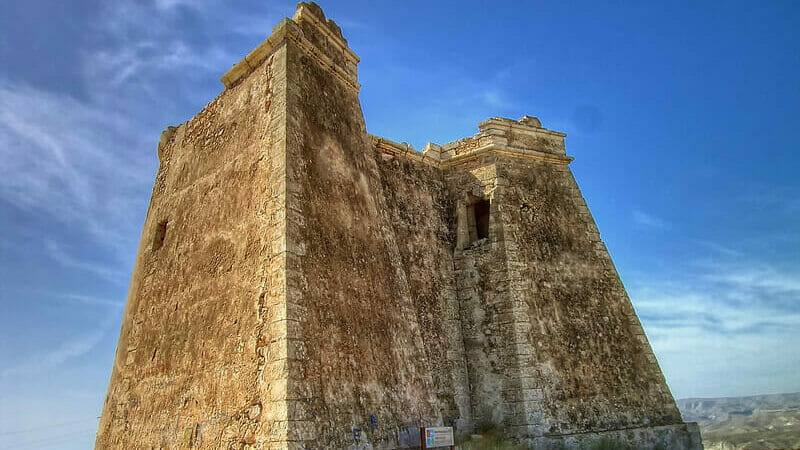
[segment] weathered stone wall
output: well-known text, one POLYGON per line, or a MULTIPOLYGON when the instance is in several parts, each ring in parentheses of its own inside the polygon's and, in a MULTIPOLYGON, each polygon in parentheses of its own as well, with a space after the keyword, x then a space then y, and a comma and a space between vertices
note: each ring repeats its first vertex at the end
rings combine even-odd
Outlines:
POLYGON ((166 132, 158 149, 161 160, 135 266, 111 380, 96 443, 96 448, 175 448, 198 447, 217 448, 249 442, 285 440, 285 360, 281 360, 280 330, 273 325, 284 314, 284 263, 281 251, 284 231, 284 188, 285 54, 277 52, 235 88, 227 90, 190 121, 166 132))
POLYGON ((449 195, 442 172, 430 165, 400 157, 390 157, 376 152, 389 220, 399 249, 402 270, 408 283, 422 336, 428 368, 433 379, 444 423, 468 432, 472 423, 469 383, 456 282, 453 261, 453 249, 456 244, 454 203, 449 195))
POLYGON ((519 395, 531 401, 526 407, 529 417, 518 425, 529 425, 528 434, 568 434, 578 432, 681 423, 680 416, 628 298, 568 166, 533 160, 512 159, 500 157, 499 170, 505 185, 497 207, 503 225, 511 294, 515 308, 516 327, 522 331, 520 346, 520 368, 527 378, 519 395))
POLYGON ((423 336, 403 259, 399 242, 393 229, 378 167, 366 130, 355 90, 330 75, 327 69, 297 46, 288 45, 288 69, 290 74, 287 131, 289 214, 287 245, 289 256, 287 263, 288 299, 293 327, 289 327, 290 353, 290 395, 289 412, 293 422, 290 438, 312 448, 342 448, 353 442, 352 428, 362 429, 362 441, 380 447, 419 442, 414 433, 421 420, 436 423, 441 421, 436 391, 426 357, 423 336), (369 416, 375 414, 379 422, 378 429, 370 429, 369 416))
POLYGON ((467 363, 473 421, 477 426, 494 425, 507 425, 513 414, 513 400, 508 389, 517 372, 513 332, 504 320, 509 310, 508 284, 503 245, 503 231, 496 219, 496 167, 492 157, 480 158, 446 171, 447 189, 453 201, 456 220, 453 225, 458 238, 453 246, 455 277, 460 308, 460 317, 467 363), (482 198, 490 201, 489 238, 475 242, 470 241, 468 227, 474 219, 465 208, 471 198, 482 198))

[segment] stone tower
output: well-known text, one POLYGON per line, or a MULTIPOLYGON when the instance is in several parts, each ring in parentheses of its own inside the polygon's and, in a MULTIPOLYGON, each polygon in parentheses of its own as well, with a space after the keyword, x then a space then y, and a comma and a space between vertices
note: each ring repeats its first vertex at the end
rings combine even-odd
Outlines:
POLYGON ((422 152, 367 133, 358 97, 357 58, 335 23, 314 3, 300 3, 292 19, 283 19, 268 38, 221 78, 226 89, 193 119, 165 131, 157 148, 160 164, 138 252, 113 369, 96 442, 96 448, 402 448, 419 446, 419 425, 449 425, 461 436, 490 425, 532 448, 575 447, 585 441, 606 437, 644 447, 699 448, 697 429, 683 423, 640 324, 571 173, 562 133, 547 130, 532 116, 516 120, 493 118, 480 124, 478 135, 440 146, 430 143, 422 152))

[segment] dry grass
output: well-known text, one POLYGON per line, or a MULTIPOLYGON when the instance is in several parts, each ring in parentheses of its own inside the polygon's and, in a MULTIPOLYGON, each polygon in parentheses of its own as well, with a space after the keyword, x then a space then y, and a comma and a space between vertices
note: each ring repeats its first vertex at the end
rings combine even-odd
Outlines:
POLYGON ((480 437, 473 438, 459 443, 459 448, 463 450, 525 450, 526 447, 516 444, 505 438, 503 431, 496 427, 486 427, 479 430, 480 437))

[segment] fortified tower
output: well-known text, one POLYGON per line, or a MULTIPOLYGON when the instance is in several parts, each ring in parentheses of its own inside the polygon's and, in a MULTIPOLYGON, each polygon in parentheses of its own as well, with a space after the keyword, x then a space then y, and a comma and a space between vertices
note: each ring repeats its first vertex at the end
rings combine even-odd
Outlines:
POLYGON ((516 120, 493 118, 480 124, 478 135, 440 146, 430 143, 422 152, 367 133, 358 97, 357 57, 335 24, 315 3, 300 3, 293 18, 281 21, 267 39, 221 78, 226 89, 191 120, 164 132, 157 148, 160 163, 136 261, 114 366, 96 442, 96 448, 411 448, 419 445, 419 425, 452 425, 460 436, 491 425, 532 448, 574 447, 605 437, 640 447, 701 448, 696 426, 683 423, 643 331, 570 170, 562 133, 548 130, 533 116, 516 120))

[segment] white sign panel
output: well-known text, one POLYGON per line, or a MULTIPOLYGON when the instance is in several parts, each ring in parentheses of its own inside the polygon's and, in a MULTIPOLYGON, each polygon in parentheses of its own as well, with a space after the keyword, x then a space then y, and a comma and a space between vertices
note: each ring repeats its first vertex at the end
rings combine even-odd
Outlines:
POLYGON ((428 427, 424 429, 424 436, 425 448, 449 447, 454 445, 454 435, 452 427, 428 427))

